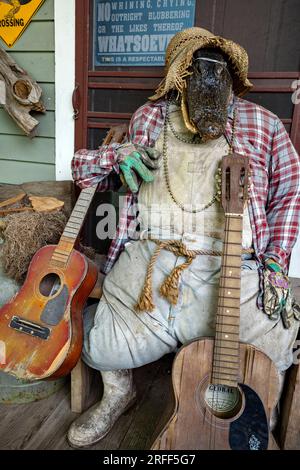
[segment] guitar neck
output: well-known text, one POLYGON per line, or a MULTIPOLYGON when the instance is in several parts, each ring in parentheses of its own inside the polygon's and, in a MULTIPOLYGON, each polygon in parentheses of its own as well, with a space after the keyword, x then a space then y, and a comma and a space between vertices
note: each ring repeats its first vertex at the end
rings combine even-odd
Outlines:
POLYGON ((214 358, 212 372, 212 384, 221 384, 236 387, 238 382, 239 360, 239 336, 240 314, 240 294, 241 272, 242 238, 243 214, 225 214, 226 219, 224 237, 224 246, 223 250, 219 292, 218 305, 216 320, 216 332, 214 350, 214 358))
POLYGON ((68 261, 70 253, 73 249, 86 217, 89 208, 96 190, 97 186, 83 189, 80 194, 62 235, 58 244, 52 256, 50 264, 55 267, 65 267, 68 261))

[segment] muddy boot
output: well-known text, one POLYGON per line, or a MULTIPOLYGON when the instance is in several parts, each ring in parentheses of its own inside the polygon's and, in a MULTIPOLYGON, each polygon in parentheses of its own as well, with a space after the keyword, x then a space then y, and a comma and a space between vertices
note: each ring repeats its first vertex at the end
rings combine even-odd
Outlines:
POLYGON ((133 384, 132 375, 132 370, 125 370, 107 371, 101 372, 104 388, 103 396, 101 402, 97 403, 84 413, 76 420, 72 424, 68 433, 68 440, 71 446, 76 447, 82 447, 91 445, 103 439, 109 432, 117 420, 134 402, 136 398, 136 392, 133 384))

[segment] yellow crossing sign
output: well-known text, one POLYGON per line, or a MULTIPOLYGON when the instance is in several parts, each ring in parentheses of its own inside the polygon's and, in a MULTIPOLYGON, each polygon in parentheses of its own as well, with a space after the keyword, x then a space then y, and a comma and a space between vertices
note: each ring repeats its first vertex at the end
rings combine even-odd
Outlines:
POLYGON ((0 37, 5 42, 8 47, 12 47, 17 40, 22 34, 30 22, 32 18, 45 0, 0 0, 0 37))

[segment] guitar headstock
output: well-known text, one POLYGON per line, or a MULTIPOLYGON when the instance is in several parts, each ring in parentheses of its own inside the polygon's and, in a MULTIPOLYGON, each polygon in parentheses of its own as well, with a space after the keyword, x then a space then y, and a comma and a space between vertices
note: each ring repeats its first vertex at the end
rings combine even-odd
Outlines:
POLYGON ((222 199, 221 203, 225 213, 243 214, 245 204, 247 200, 248 192, 249 170, 249 158, 235 153, 223 157, 221 165, 222 183, 222 199))

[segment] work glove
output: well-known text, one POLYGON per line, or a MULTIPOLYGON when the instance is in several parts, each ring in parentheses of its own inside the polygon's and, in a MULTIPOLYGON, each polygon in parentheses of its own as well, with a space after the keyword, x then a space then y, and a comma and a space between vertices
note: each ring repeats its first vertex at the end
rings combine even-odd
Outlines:
POLYGON ((135 144, 128 143, 121 146, 116 150, 117 154, 117 159, 123 178, 121 178, 127 185, 132 192, 138 192, 138 182, 137 175, 145 182, 151 182, 155 179, 152 171, 160 167, 160 153, 151 147, 145 147, 135 144))
POLYGON ((270 258, 265 261, 265 267, 263 275, 264 292, 263 299, 264 312, 273 320, 277 320, 281 317, 283 324, 285 328, 290 328, 294 319, 300 320, 300 307, 295 300, 293 296, 288 277, 283 272, 281 266, 272 259, 270 258))

